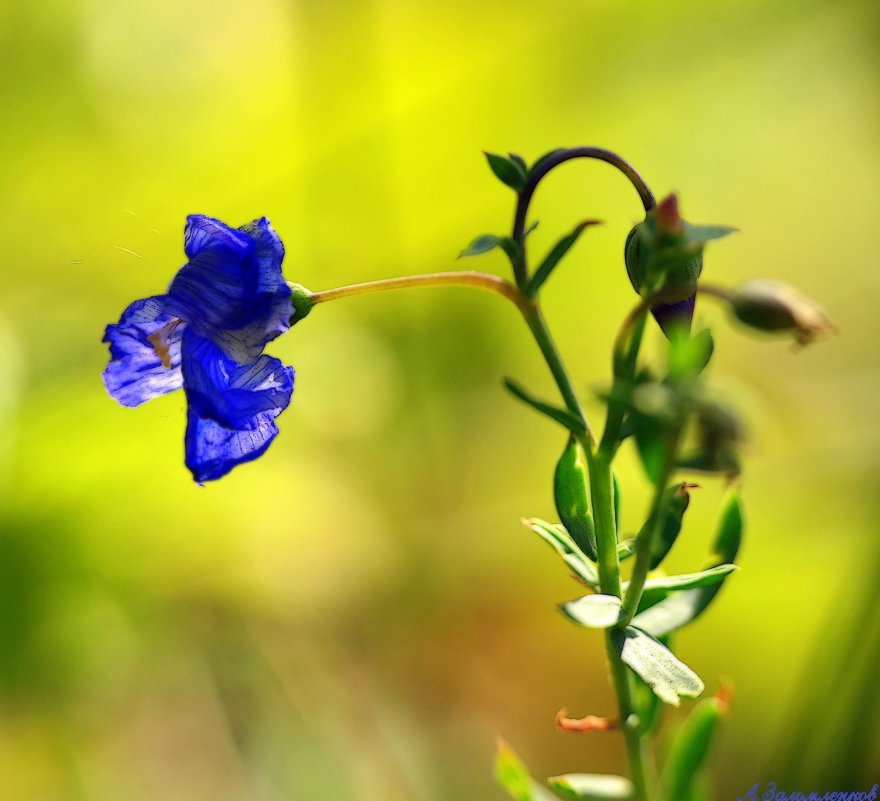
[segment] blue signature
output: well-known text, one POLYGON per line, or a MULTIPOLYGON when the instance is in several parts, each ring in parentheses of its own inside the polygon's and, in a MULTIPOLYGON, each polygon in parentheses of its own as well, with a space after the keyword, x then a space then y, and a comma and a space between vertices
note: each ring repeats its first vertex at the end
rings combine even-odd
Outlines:
POLYGON ((798 791, 788 792, 778 790, 777 783, 771 781, 766 783, 766 788, 762 794, 759 781, 744 796, 738 797, 736 801, 877 801, 879 785, 875 784, 870 791, 865 792, 853 791, 836 791, 823 793, 798 791))

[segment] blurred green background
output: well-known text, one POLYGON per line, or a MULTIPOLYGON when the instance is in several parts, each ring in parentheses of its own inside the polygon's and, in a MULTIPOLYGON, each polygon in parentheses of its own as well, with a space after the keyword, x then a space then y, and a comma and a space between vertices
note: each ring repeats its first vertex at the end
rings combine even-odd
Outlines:
MULTIPOLYGON (((710 612, 679 638, 680 653, 714 692, 722 676, 735 684, 734 710, 714 752, 710 780, 718 799, 734 799, 757 781, 776 779, 792 789, 864 789, 880 776, 877 501, 880 465, 877 226, 880 219, 877 3, 767 0, 650 3, 354 0, 225 2, 216 0, 51 0, 0 5, 0 232, 5 243, 0 320, 0 794, 3 801, 264 801, 502 799, 490 775, 496 734, 507 738, 538 775, 624 770, 619 736, 558 734, 553 714, 614 714, 599 637, 571 626, 553 607, 578 593, 550 551, 518 523, 519 516, 553 517, 549 477, 564 440, 559 431, 503 394, 499 378, 511 374, 541 395, 555 396, 546 370, 515 311, 491 295, 455 287, 352 299, 324 306, 268 350, 297 368, 297 393, 267 456, 202 489, 182 466, 183 397, 180 392, 135 410, 120 408, 103 391, 103 329, 133 299, 160 292, 181 262, 184 215, 200 211, 237 225, 266 214, 286 241, 286 276, 316 290, 360 280, 462 266, 453 257, 477 233, 507 231, 513 197, 486 169, 480 149, 513 150, 531 159, 556 146, 595 143, 631 159, 659 195, 676 189, 691 222, 733 224, 743 233, 709 246, 705 276, 724 283, 767 274, 796 284, 825 305, 842 334, 803 353, 742 335, 711 306, 697 312, 717 333, 713 378, 750 421, 744 495, 750 525, 739 572, 710 612)), ((582 218, 601 217, 546 290, 545 313, 595 417, 602 411, 593 396, 608 378, 610 337, 634 299, 622 266, 622 243, 641 210, 633 188, 607 165, 578 163, 556 172, 536 196, 536 253, 582 218)), ((694 568, 707 548, 723 488, 710 479, 695 497, 671 567, 694 568)), ((628 449, 621 458, 625 529, 639 525, 648 489, 628 449)), ((505 273, 502 258, 493 253, 467 265, 505 273)))

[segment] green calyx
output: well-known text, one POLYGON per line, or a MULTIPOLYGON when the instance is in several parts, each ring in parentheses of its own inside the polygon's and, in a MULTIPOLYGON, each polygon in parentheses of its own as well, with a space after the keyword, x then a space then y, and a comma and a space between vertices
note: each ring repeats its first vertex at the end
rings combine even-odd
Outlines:
POLYGON ((313 293, 301 284, 289 282, 288 285, 291 291, 291 300, 294 311, 290 320, 290 325, 293 326, 307 316, 315 304, 313 298, 313 293))
POLYGON ((722 226, 695 226, 680 218, 676 196, 672 193, 647 213, 645 218, 630 231, 625 244, 624 253, 627 272, 634 289, 643 297, 659 293, 652 311, 665 331, 669 332, 668 310, 673 309, 676 316, 689 327, 693 308, 693 301, 703 266, 703 249, 707 241, 725 236, 736 229, 722 226), (675 310, 675 304, 683 304, 675 310))
POLYGON ((686 231, 689 226, 682 220, 682 234, 658 233, 654 209, 647 216, 630 231, 625 244, 625 262, 628 275, 634 289, 643 296, 657 288, 664 288, 664 300, 671 303, 687 299, 693 295, 703 266, 702 246, 695 248, 687 243, 686 231))

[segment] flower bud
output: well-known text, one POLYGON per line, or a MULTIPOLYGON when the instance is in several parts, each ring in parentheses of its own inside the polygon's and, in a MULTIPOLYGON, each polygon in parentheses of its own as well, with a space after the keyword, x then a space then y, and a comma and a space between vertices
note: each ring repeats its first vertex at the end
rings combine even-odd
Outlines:
POLYGON ((816 303, 800 294, 797 290, 786 284, 766 279, 755 279, 744 284, 732 292, 730 300, 733 313, 739 321, 754 329, 767 332, 792 333, 799 344, 805 346, 820 336, 833 332, 835 328, 823 311, 816 303))
POLYGON ((628 275, 635 290, 643 296, 662 288, 664 292, 663 302, 654 306, 651 311, 658 324, 667 336, 679 324, 689 331, 693 315, 697 281, 703 267, 702 248, 692 246, 688 234, 690 227, 679 215, 676 195, 672 194, 647 214, 645 219, 630 231, 625 244, 625 262, 628 275))

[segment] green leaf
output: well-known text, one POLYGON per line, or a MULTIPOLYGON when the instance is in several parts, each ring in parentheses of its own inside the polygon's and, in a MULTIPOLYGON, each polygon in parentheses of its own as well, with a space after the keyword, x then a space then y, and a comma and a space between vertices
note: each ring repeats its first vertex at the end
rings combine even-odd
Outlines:
POLYGON ((527 237, 530 234, 538 227, 540 221, 535 220, 524 230, 523 238, 527 237))
POLYGON ((578 436, 586 436, 586 429, 583 423, 574 416, 571 412, 535 398, 531 395, 516 382, 509 378, 504 378, 504 385, 515 397, 533 408, 542 414, 550 418, 578 436))
MULTIPOLYGON (((645 581, 644 591, 656 590, 671 591, 671 592, 709 586, 720 582, 731 573, 739 569, 735 564, 725 564, 694 573, 650 578, 645 581)), ((630 582, 623 582, 624 590, 630 582)))
MULTIPOLYGON (((701 615, 714 599, 722 586, 723 580, 710 586, 675 593, 636 615, 632 624, 655 637, 663 637, 691 622, 701 615)), ((736 558, 741 542, 744 527, 742 511, 738 495, 735 491, 730 493, 724 504, 712 554, 707 561, 709 568, 730 563, 736 558)))
POLYGON ((704 329, 690 336, 685 327, 677 326, 672 329, 669 340, 668 359, 668 379, 674 381, 685 380, 695 378, 703 371, 708 364, 714 351, 714 342, 709 329, 704 329))
POLYGON ((655 484, 662 479, 666 459, 667 441, 665 426, 656 419, 642 415, 632 414, 629 419, 633 430, 636 447, 646 474, 649 480, 655 484))
POLYGON ((484 152, 489 165, 496 177, 508 186, 518 191, 523 187, 526 181, 526 168, 514 159, 488 152, 484 152))
POLYGON ((559 605, 560 610, 570 619, 577 624, 588 628, 607 629, 616 624, 620 617, 621 599, 615 596, 599 594, 584 596, 575 600, 559 605))
POLYGON ((498 246, 503 250, 510 260, 511 264, 515 265, 521 258, 522 250, 520 246, 515 240, 510 237, 501 237, 498 241, 498 246))
POLYGON ((537 534, 555 550, 566 564, 582 582, 594 589, 598 589, 599 581, 597 567, 580 553, 573 540, 561 525, 554 525, 536 518, 522 520, 523 524, 530 530, 537 534))
POLYGON ((634 798, 634 788, 630 780, 623 777, 612 775, 588 774, 568 774, 560 776, 552 777, 547 780, 549 785, 565 798, 583 801, 629 801, 634 798))
POLYGON ((597 556, 595 527, 590 509, 587 487, 588 478, 585 460, 577 441, 573 436, 569 436, 568 442, 557 464, 554 475, 554 499, 558 514, 566 530, 583 553, 594 562, 597 556))
POLYGON ((744 520, 741 502, 738 493, 734 490, 729 493, 724 502, 713 547, 713 553, 710 557, 710 561, 725 562, 731 562, 735 559, 741 544, 744 528, 744 520))
POLYGON ((622 500, 620 484, 616 472, 612 472, 613 513, 614 513, 615 530, 620 537, 620 528, 621 506, 622 500))
POLYGON ((727 226, 704 226, 688 224, 685 228, 685 243, 689 246, 701 246, 709 241, 721 238, 738 231, 736 228, 727 226))
POLYGON ((696 698, 704 691, 704 685, 698 676, 661 643, 638 629, 628 625, 624 630, 616 629, 611 631, 611 639, 623 662, 629 666, 653 691, 663 702, 678 707, 681 698, 696 698))
MULTIPOLYGON (((668 554, 675 542, 681 530, 683 522, 683 517, 689 505, 689 490, 695 486, 682 482, 665 489, 659 513, 662 517, 660 530, 658 535, 654 535, 651 545, 651 557, 649 565, 649 570, 655 570, 662 562, 668 554)), ((646 532, 643 527, 638 536, 650 536, 651 532, 646 532)), ((649 520, 646 526, 653 526, 653 520, 649 520)))
POLYGON ((490 251, 499 245, 500 238, 496 236, 487 234, 476 237, 467 248, 461 251, 458 257, 459 258, 482 254, 490 251))
POLYGON ((500 237, 493 235, 483 234, 474 239, 466 249, 460 252, 458 258, 462 258, 486 253, 497 247, 501 248, 508 257, 512 264, 517 262, 521 254, 521 247, 510 237, 500 237))
POLYGON ((725 712, 725 705, 715 697, 702 701, 696 705, 684 722, 673 739, 667 757, 661 780, 665 793, 665 797, 671 799, 685 799, 690 797, 694 789, 695 781, 706 762, 713 739, 725 712))
POLYGON ((644 735, 648 735, 656 731, 662 722, 664 705, 647 684, 639 676, 634 676, 633 689, 633 700, 638 718, 638 729, 644 735))
POLYGON ((579 223, 571 233, 559 240, 536 270, 526 288, 526 294, 530 297, 534 297, 553 270, 575 243, 583 231, 589 226, 599 224, 598 220, 589 220, 579 223))
POLYGON ((554 797, 533 779, 522 761, 505 741, 499 740, 497 756, 495 762, 495 776, 497 781, 515 801, 551 801, 554 797))
POLYGON ((634 537, 630 537, 619 542, 617 547, 618 559, 621 561, 628 559, 636 552, 636 541, 634 537))
POLYGON ((525 160, 520 155, 513 153, 508 153, 509 160, 519 166, 525 175, 528 171, 528 166, 525 160))

